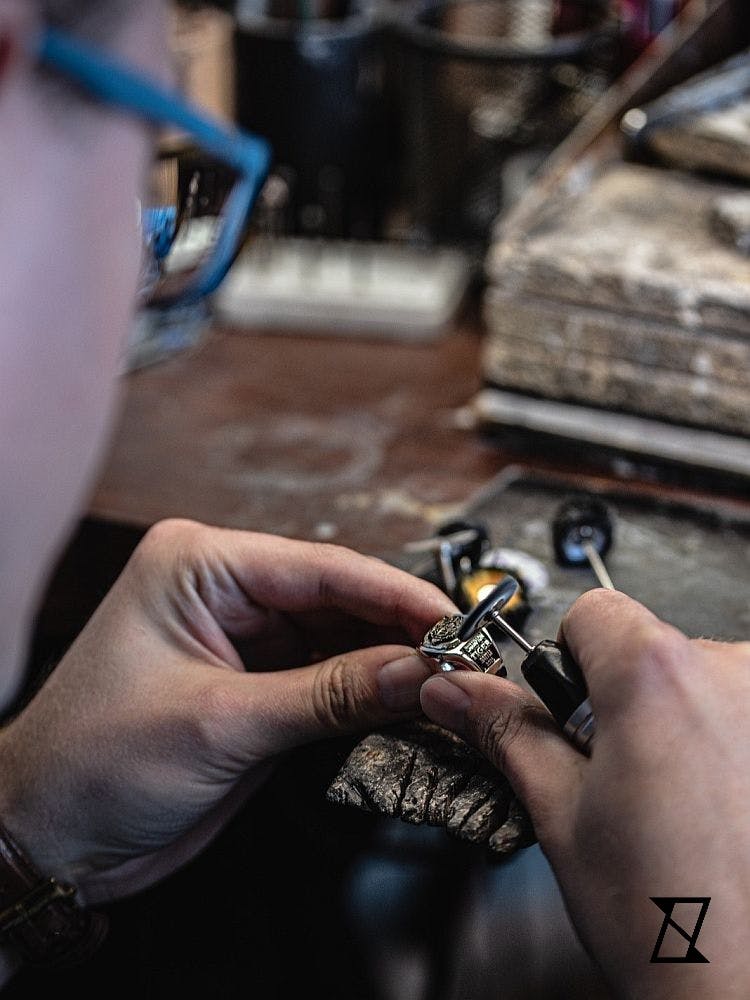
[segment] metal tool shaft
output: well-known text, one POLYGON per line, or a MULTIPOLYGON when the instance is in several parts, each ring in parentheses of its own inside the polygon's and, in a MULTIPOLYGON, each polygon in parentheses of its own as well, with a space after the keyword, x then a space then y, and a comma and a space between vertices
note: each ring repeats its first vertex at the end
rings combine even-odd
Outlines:
POLYGON ((503 618, 498 611, 491 611, 491 619, 496 624, 528 654, 533 650, 532 645, 503 618))
POLYGON ((616 589, 598 552, 591 541, 583 540, 582 545, 593 571, 598 581, 603 588, 610 590, 616 589))
POLYGON ((453 567, 453 557, 454 551, 450 540, 442 541, 439 547, 439 563, 445 591, 450 595, 454 595, 457 584, 456 576, 453 567))

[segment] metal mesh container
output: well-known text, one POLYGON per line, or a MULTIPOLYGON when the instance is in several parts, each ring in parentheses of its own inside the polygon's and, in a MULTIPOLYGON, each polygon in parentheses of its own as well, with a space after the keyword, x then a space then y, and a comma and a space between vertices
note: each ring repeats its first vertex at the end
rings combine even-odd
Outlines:
POLYGON ((519 174, 532 170, 567 133, 611 81, 617 53, 617 23, 608 0, 445 0, 402 7, 399 22, 400 103, 403 120, 403 202, 409 207, 414 227, 428 238, 483 242, 502 207, 511 199, 519 174))

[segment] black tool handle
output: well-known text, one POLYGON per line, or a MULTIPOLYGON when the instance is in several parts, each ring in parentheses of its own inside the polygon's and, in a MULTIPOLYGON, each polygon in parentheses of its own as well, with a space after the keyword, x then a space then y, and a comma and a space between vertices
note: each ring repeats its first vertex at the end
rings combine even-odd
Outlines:
POLYGON ((587 748, 593 734, 593 717, 588 707, 588 689, 580 668, 566 647, 551 640, 544 640, 536 645, 521 664, 522 673, 529 684, 546 706, 559 725, 579 748, 587 752, 587 748))

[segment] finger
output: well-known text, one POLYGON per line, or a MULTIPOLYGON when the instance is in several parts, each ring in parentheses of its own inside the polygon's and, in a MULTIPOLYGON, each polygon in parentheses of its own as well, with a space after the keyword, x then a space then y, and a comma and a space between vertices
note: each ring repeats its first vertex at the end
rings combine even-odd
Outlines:
POLYGON ((309 667, 280 672, 237 676, 237 699, 230 724, 234 742, 245 751, 262 758, 318 739, 351 732, 366 731, 380 725, 406 720, 420 714, 419 695, 420 687, 431 671, 426 662, 407 647, 387 646, 361 650, 332 658, 309 667))
POLYGON ((435 586, 383 562, 337 546, 295 542, 270 536, 254 535, 252 540, 242 535, 234 567, 236 577, 254 599, 268 607, 294 613, 325 610, 342 611, 378 625, 398 625, 416 642, 437 619, 456 610, 451 600, 435 586))
POLYGON ((641 604, 620 592, 596 589, 586 593, 576 601, 561 623, 560 635, 585 675, 594 709, 598 716, 625 708, 644 687, 678 675, 694 662, 694 647, 683 633, 661 620, 641 604))
POLYGON ((381 561, 335 545, 296 541, 269 535, 206 527, 188 522, 164 522, 152 529, 142 550, 160 560, 165 556, 189 573, 190 582, 218 623, 234 635, 258 628, 258 616, 266 609, 292 613, 338 610, 376 624, 401 627, 413 641, 418 641, 437 619, 456 610, 449 598, 434 585, 381 561), (175 553, 184 554, 176 561, 175 553))
POLYGON ((546 827, 569 813, 581 779, 581 769, 587 762, 563 737, 549 713, 539 701, 508 680, 469 671, 456 671, 431 677, 422 687, 421 704, 424 712, 432 721, 459 734, 475 747, 508 778, 516 793, 525 804, 535 824, 546 827))

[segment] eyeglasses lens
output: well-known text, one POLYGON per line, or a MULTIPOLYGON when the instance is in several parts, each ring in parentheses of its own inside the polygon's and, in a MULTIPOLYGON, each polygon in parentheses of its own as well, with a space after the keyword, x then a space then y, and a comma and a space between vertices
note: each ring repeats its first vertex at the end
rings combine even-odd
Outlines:
POLYGON ((173 141, 164 143, 151 168, 142 208, 142 222, 149 267, 152 277, 147 297, 149 304, 172 301, 184 296, 209 262, 216 247, 224 224, 224 214, 235 180, 235 174, 230 168, 194 147, 173 141))

